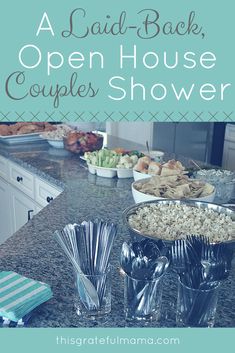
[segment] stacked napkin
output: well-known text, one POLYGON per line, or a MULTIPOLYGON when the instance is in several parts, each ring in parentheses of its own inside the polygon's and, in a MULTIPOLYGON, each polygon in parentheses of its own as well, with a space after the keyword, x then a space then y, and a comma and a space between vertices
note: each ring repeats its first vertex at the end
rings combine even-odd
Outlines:
POLYGON ((49 286, 44 283, 33 280, 20 275, 14 272, 10 271, 4 271, 0 273, 0 316, 8 319, 12 321, 17 322, 23 318, 27 314, 31 311, 38 306, 51 298, 53 294, 49 286))

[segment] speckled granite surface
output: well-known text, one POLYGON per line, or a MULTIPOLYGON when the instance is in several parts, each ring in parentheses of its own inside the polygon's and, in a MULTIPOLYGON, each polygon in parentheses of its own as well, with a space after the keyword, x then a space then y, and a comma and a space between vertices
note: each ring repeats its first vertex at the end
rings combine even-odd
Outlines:
MULTIPOLYGON (((130 187, 132 180, 105 179, 89 174, 83 162, 76 156, 62 150, 56 150, 47 146, 46 142, 41 144, 16 147, 10 147, 0 144, 0 154, 8 158, 52 183, 63 188, 63 192, 52 202, 3 244, 0 247, 0 270, 13 270, 32 278, 43 281, 51 285, 54 294, 54 298, 40 307, 30 321, 30 327, 110 327, 141 326, 141 324, 127 324, 124 319, 123 308, 123 279, 119 271, 119 256, 122 242, 128 238, 128 232, 122 222, 121 216, 123 209, 133 203, 130 187), (112 313, 106 318, 96 322, 80 318, 76 315, 73 303, 74 299, 73 272, 71 267, 53 237, 53 232, 71 222, 77 222, 96 217, 111 219, 118 224, 118 236, 115 242, 112 254, 112 263, 114 267, 113 276, 112 305, 112 313)), ((235 327, 235 262, 231 276, 223 285, 220 294, 216 326, 227 327, 235 327)), ((169 274, 165 279, 162 316, 161 321, 148 324, 149 327, 175 327, 175 307, 177 291, 176 286, 177 281, 173 275, 169 274)), ((113 147, 125 146, 124 142, 110 137, 109 145, 113 147)), ((128 144, 129 149, 140 147, 128 144)))

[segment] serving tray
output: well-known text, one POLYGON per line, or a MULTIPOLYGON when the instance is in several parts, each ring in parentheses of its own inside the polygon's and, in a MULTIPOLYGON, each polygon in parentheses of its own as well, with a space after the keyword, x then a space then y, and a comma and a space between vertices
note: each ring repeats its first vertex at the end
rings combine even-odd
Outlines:
POLYGON ((44 141, 44 139, 40 137, 40 133, 33 133, 29 134, 15 135, 4 136, 0 135, 0 142, 10 145, 27 143, 32 142, 44 141))
POLYGON ((112 178, 117 176, 119 178, 132 178, 133 176, 133 169, 117 168, 108 168, 96 166, 91 164, 87 163, 88 169, 91 174, 97 174, 97 176, 108 178, 112 178))

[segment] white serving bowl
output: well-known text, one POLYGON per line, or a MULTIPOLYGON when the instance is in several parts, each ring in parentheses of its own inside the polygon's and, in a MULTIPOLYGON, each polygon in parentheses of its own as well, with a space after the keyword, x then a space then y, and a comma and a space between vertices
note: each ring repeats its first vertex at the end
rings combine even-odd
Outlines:
POLYGON ((117 172, 115 168, 106 168, 93 165, 87 163, 89 172, 94 175, 95 173, 98 176, 106 178, 112 178, 116 176, 117 174, 117 172))
POLYGON ((121 179, 134 177, 133 176, 133 171, 132 169, 128 169, 122 168, 124 169, 112 168, 108 168, 96 166, 91 164, 87 163, 89 172, 92 174, 96 174, 98 176, 106 178, 112 178, 116 176, 121 179))
POLYGON ((93 166, 89 164, 88 165, 88 169, 91 174, 95 175, 96 173, 96 168, 93 166))
MULTIPOLYGON (((159 197, 147 194, 144 193, 139 191, 135 188, 135 184, 139 182, 138 180, 137 182, 133 182, 131 186, 133 198, 134 198, 135 203, 138 203, 150 201, 163 200, 167 198, 165 198, 159 197)), ((204 197, 194 198, 189 198, 189 200, 198 201, 213 202, 215 197, 216 192, 215 187, 213 193, 204 197)), ((143 183, 148 181, 144 179, 143 183)))
POLYGON ((122 169, 118 168, 117 170, 117 174, 118 178, 132 178, 133 176, 133 169, 129 169, 125 168, 122 169))
POLYGON ((97 176, 99 176, 107 178, 112 178, 116 176, 117 174, 116 170, 111 168, 96 167, 96 172, 97 176))
POLYGON ((60 149, 64 148, 64 144, 63 140, 59 140, 47 139, 47 141, 52 147, 56 148, 60 148, 60 149))
POLYGON ((133 176, 135 181, 139 181, 138 180, 151 178, 152 175, 147 174, 143 173, 140 172, 133 169, 133 176))

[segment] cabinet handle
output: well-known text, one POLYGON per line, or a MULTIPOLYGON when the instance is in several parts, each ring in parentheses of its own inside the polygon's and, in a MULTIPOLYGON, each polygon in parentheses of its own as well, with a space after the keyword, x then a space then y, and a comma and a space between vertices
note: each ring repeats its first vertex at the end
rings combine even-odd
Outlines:
POLYGON ((23 177, 17 176, 17 182, 22 182, 23 181, 23 177))
POLYGON ((31 220, 31 213, 35 212, 33 211, 35 210, 28 210, 28 221, 31 220))
POLYGON ((49 204, 53 199, 53 197, 48 196, 46 200, 49 204))

